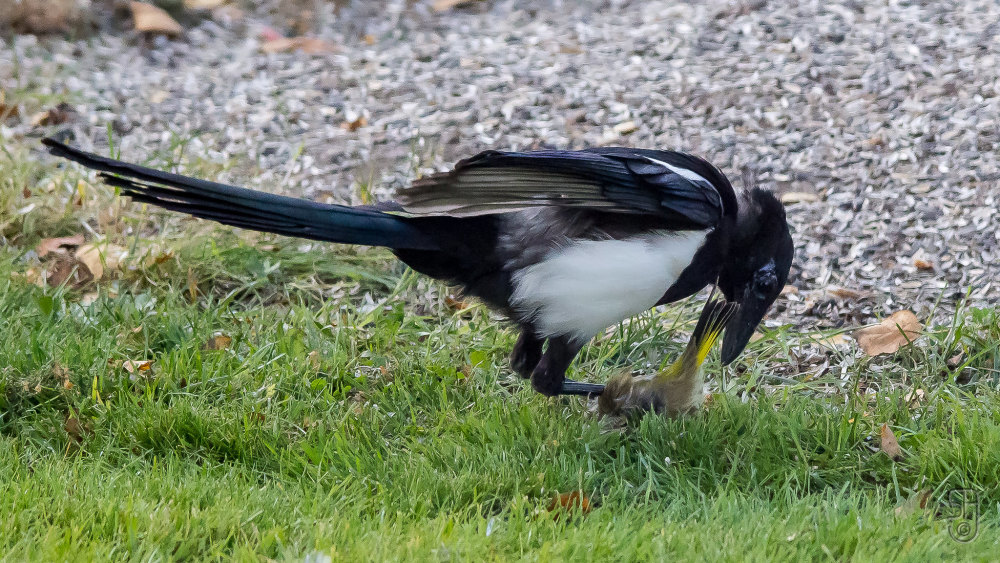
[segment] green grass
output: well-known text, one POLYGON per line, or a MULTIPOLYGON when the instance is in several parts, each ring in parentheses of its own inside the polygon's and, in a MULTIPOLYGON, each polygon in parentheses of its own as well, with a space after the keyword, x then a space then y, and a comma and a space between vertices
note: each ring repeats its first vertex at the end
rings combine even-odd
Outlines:
MULTIPOLYGON (((299 241, 229 230, 125 204, 77 170, 59 170, 22 147, 9 146, 0 157, 0 222, 6 242, 0 251, 0 551, 10 560, 301 559, 325 554, 336 560, 767 560, 925 560, 949 557, 992 560, 1000 527, 1000 395, 997 391, 1000 331, 997 310, 962 310, 950 325, 929 330, 916 345, 891 356, 865 360, 852 351, 823 353, 833 369, 790 374, 788 356, 815 349, 809 337, 784 328, 766 333, 725 376, 704 413, 672 421, 649 415, 623 429, 598 420, 579 399, 544 400, 508 371, 505 357, 515 336, 480 306, 456 311, 446 302, 447 289, 403 269, 385 251, 317 245, 303 253, 299 241), (30 271, 46 266, 29 252, 41 238, 80 232, 82 221, 132 256, 97 284, 51 288, 34 284, 30 271), (969 489, 977 495, 978 536, 965 544, 949 537, 950 489, 969 489), (580 490, 591 500, 593 510, 548 511, 553 495, 580 490), (895 462, 879 451, 879 427, 885 422, 893 429, 906 455, 895 462), (225 350, 206 350, 204 344, 221 331, 233 340, 225 350), (151 370, 128 373, 124 361, 153 360, 151 370), (930 490, 930 500, 922 510, 911 499, 930 490), (964 364, 949 368, 947 361, 962 349, 964 364)), ((617 370, 659 365, 679 352, 698 304, 692 303, 642 317, 588 347, 573 369, 576 377, 601 382, 617 370)))

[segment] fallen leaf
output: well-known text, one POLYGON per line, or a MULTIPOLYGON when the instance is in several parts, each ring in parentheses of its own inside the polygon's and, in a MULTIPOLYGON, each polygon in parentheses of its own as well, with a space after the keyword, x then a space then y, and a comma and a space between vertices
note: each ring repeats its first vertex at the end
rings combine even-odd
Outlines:
POLYGON ((819 201, 819 197, 817 194, 806 192, 786 192, 780 195, 780 199, 783 204, 808 203, 819 201))
POLYGON ((450 309, 456 311, 461 311, 466 309, 470 307, 470 304, 461 299, 456 297, 452 295, 447 295, 444 300, 445 305, 450 309))
POLYGON ((798 294, 800 290, 795 286, 789 284, 785 284, 779 294, 783 296, 787 295, 798 294))
POLYGON ((288 52, 300 50, 307 54, 319 54, 333 52, 337 50, 337 46, 334 44, 315 37, 309 37, 302 36, 298 37, 281 37, 265 41, 260 48, 263 53, 271 53, 288 52))
POLYGON ((94 434, 90 423, 81 423, 79 419, 71 415, 67 414, 64 424, 64 429, 70 437, 74 439, 78 443, 82 443, 85 437, 94 434))
POLYGON ((432 9, 437 12, 442 12, 464 5, 471 5, 475 0, 436 0, 432 5, 432 9))
POLYGON ((99 280, 103 277, 106 270, 116 270, 127 253, 125 249, 110 244, 99 247, 93 244, 88 244, 79 247, 76 251, 75 256, 87 269, 93 277, 94 280, 99 280))
POLYGON ((173 258, 174 254, 172 250, 166 250, 155 256, 154 261, 153 259, 154 264, 162 264, 172 258, 173 258))
POLYGON ((57 251, 64 252, 63 247, 76 247, 84 244, 84 237, 81 233, 66 237, 60 237, 43 239, 36 247, 36 252, 40 258, 57 251))
POLYGON ((193 268, 189 268, 187 275, 187 289, 189 300, 193 302, 197 300, 199 293, 198 285, 196 276, 195 276, 193 268))
POLYGON ((372 46, 376 44, 377 40, 376 36, 372 34, 365 34, 362 39, 366 45, 372 46))
POLYGON ((955 369, 964 362, 964 351, 959 349, 959 352, 951 357, 946 361, 946 365, 950 368, 955 369))
POLYGON ((134 29, 138 31, 157 34, 162 34, 170 36, 176 36, 181 34, 183 30, 179 23, 175 20, 164 10, 156 6, 142 2, 132 1, 129 5, 132 13, 134 29))
POLYGON ((914 265, 918 270, 925 271, 934 271, 934 266, 931 262, 921 259, 914 259, 914 265))
POLYGON ((908 310, 901 310, 884 319, 880 324, 858 330, 854 335, 859 345, 868 356, 876 356, 882 354, 890 354, 909 344, 919 336, 922 330, 922 325, 914 314, 908 310))
POLYGON ((883 423, 880 428, 880 449, 893 460, 900 460, 903 456, 903 452, 893 432, 886 423, 883 423))
POLYGON ((0 91, 0 123, 12 117, 17 117, 19 114, 19 110, 18 106, 6 103, 5 91, 0 91))
POLYGON ((863 298, 868 296, 868 294, 864 292, 856 290, 840 287, 833 287, 825 289, 825 292, 829 295, 837 299, 845 301, 851 301, 863 298))
POLYGON ((221 6, 228 0, 184 0, 183 5, 186 10, 198 11, 201 10, 211 10, 221 6))
POLYGON ((74 287, 81 287, 93 279, 89 272, 83 267, 79 261, 72 257, 62 254, 56 254, 56 260, 47 265, 47 273, 45 277, 46 284, 50 287, 58 287, 71 280, 70 285, 74 287))
POLYGON ((614 132, 620 135, 627 135, 632 133, 638 130, 638 125, 633 121, 627 121, 620 123, 616 124, 613 128, 614 132))
POLYGON ((310 366, 314 370, 318 370, 320 366, 321 354, 316 350, 312 350, 307 356, 307 360, 310 366))
POLYGON ((204 347, 205 350, 224 350, 228 348, 232 342, 232 338, 224 333, 215 333, 206 343, 204 347))
POLYGON ((135 360, 125 360, 121 366, 129 373, 135 373, 149 371, 154 360, 143 360, 139 361, 135 360))
POLYGON ((77 112, 72 106, 64 102, 59 104, 55 107, 35 114, 31 117, 30 123, 32 127, 58 125, 66 122, 73 118, 77 112))
POLYGON ((553 512, 560 508, 567 511, 578 510, 583 514, 589 513, 591 509, 591 501, 580 491, 575 491, 568 493, 558 494, 552 499, 548 507, 548 512, 553 512))
POLYGON ((908 404, 911 408, 917 406, 922 403, 925 396, 925 390, 918 388, 912 390, 904 396, 904 400, 906 400, 908 404))
POLYGON ((341 123, 340 127, 345 130, 353 132, 357 130, 362 127, 366 126, 368 122, 365 116, 361 115, 356 119, 350 121, 346 121, 341 123))

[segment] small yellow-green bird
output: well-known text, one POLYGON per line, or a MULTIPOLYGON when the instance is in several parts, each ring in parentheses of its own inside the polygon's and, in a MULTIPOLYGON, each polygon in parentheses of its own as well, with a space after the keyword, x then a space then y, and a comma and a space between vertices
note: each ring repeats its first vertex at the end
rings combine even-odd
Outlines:
POLYGON ((599 412, 606 415, 623 415, 635 412, 652 410, 670 416, 693 412, 699 408, 704 398, 703 392, 704 380, 702 366, 710 350, 718 339, 728 320, 738 310, 738 304, 710 298, 684 351, 679 358, 662 371, 647 376, 633 377, 626 371, 611 378, 597 401, 599 412))

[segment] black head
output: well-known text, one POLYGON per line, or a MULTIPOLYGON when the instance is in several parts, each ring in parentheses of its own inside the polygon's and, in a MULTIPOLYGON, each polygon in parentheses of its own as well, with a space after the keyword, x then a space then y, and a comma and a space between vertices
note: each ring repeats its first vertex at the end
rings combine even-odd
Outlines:
POLYGON ((745 347, 756 328, 786 283, 792 260, 794 249, 783 206, 771 192, 753 187, 741 201, 727 261, 720 272, 719 287, 728 301, 734 301, 740 304, 739 312, 727 323, 722 348, 722 360, 725 365, 736 359, 745 347))

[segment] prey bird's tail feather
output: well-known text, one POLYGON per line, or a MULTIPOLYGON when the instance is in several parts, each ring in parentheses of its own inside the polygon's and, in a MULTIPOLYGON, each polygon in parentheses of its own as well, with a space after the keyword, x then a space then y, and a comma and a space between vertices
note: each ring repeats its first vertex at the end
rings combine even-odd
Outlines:
POLYGON ((161 171, 104 157, 74 148, 50 138, 41 140, 51 154, 68 159, 100 172, 104 181, 121 189, 123 194, 137 201, 238 227, 290 236, 338 243, 382 246, 395 249, 436 250, 438 246, 431 236, 405 218, 372 209, 326 204, 238 187, 161 171))
POLYGON ((723 299, 710 298, 706 304, 695 328, 690 338, 685 355, 693 354, 696 365, 700 366, 705 360, 724 329, 726 324, 739 308, 739 304, 734 302, 728 302, 723 299))

